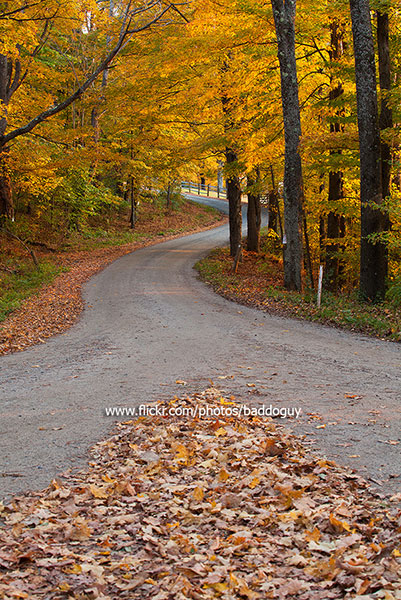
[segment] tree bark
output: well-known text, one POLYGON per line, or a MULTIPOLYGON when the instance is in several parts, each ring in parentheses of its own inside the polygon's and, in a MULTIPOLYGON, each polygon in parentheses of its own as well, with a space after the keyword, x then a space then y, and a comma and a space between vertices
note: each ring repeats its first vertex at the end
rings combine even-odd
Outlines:
POLYGON ((242 224, 241 201, 241 189, 239 177, 235 172, 235 164, 237 161, 237 156, 235 151, 230 148, 226 148, 225 153, 228 170, 226 181, 227 198, 229 205, 229 219, 230 241, 230 256, 235 257, 242 240, 242 224))
MULTIPOLYGON (((8 105, 11 97, 19 84, 21 68, 18 60, 14 62, 4 55, 0 55, 0 102, 3 108, 3 114, 0 120, 0 138, 4 137, 8 122, 8 105)), ((11 182, 9 165, 8 164, 8 146, 0 147, 0 217, 6 217, 14 221, 14 207, 11 182)))
POLYGON ((130 179, 130 228, 134 230, 136 223, 136 218, 137 198, 137 192, 135 184, 135 181, 133 176, 131 176, 130 179))
POLYGON ((382 233, 386 228, 386 218, 377 206, 382 203, 381 158, 380 135, 379 129, 374 46, 370 15, 369 0, 350 0, 353 39, 354 47, 358 121, 360 164, 361 235, 360 284, 360 293, 363 298, 373 301, 381 300, 385 295, 387 268, 387 249, 384 240, 373 240, 370 236, 382 233))
MULTIPOLYGON (((389 18, 388 13, 377 12, 377 35, 378 51, 379 77, 381 96, 381 100, 379 121, 380 131, 393 127, 393 117, 387 94, 391 88, 391 68, 389 44, 389 18)), ((391 156, 391 148, 389 144, 381 139, 381 162, 382 192, 383 198, 387 198, 390 194, 391 156)))
POLYGON ((268 229, 271 229, 280 235, 280 240, 284 239, 283 238, 283 234, 279 202, 279 193, 276 185, 273 167, 270 163, 270 170, 272 183, 272 187, 270 192, 268 192, 268 229))
MULTIPOLYGON (((327 219, 326 257, 325 264, 325 272, 324 285, 327 290, 336 293, 340 285, 341 262, 339 256, 340 247, 338 239, 345 235, 345 221, 343 215, 340 214, 338 204, 344 198, 343 185, 343 175, 342 171, 329 171, 329 178, 328 202, 330 208, 327 219)), ((331 40, 330 59, 331 63, 337 63, 343 57, 343 38, 342 27, 336 19, 330 22, 331 40)), ((341 82, 334 83, 334 78, 331 76, 332 87, 329 94, 329 103, 333 104, 344 92, 341 82)), ((330 124, 330 133, 337 133, 343 130, 343 126, 337 121, 330 124)), ((330 150, 330 156, 341 154, 341 150, 330 150)), ((335 113, 340 114, 339 108, 335 113)))
POLYGON ((255 191, 255 183, 259 183, 260 178, 259 173, 256 173, 256 182, 250 177, 248 177, 248 186, 249 190, 247 194, 248 199, 247 218, 247 251, 258 252, 260 251, 260 238, 261 216, 261 208, 260 195, 258 191, 255 191))
POLYGON ((14 219, 14 207, 10 174, 8 164, 8 153, 7 149, 3 149, 0 153, 0 217, 6 217, 13 221, 14 219))
POLYGON ((277 39, 281 82, 281 89, 285 142, 284 195, 284 225, 285 233, 284 258, 284 284, 286 289, 300 291, 302 287, 301 273, 302 265, 302 213, 303 191, 301 158, 299 152, 299 146, 301 135, 301 127, 296 62, 295 51, 295 28, 296 0, 271 0, 277 39))
POLYGON ((169 212, 171 209, 171 197, 172 185, 170 181, 167 186, 166 195, 166 207, 169 212))

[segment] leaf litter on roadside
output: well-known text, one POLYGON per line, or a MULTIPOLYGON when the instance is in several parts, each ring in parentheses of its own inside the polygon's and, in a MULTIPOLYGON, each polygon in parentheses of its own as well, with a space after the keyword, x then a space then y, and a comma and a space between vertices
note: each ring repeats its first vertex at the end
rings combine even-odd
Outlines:
MULTIPOLYGON (((0 510, 0 597, 5 599, 24 598, 112 600, 118 598, 168 600, 221 598, 226 599, 289 598, 305 599, 357 598, 401 599, 401 514, 397 507, 370 493, 365 482, 353 472, 310 454, 290 432, 269 418, 155 416, 119 424, 116 434, 94 446, 89 470, 54 481, 45 491, 18 496, 0 510)), ((187 414, 201 405, 229 406, 233 401, 222 398, 219 391, 211 388, 205 392, 159 405, 187 414)))

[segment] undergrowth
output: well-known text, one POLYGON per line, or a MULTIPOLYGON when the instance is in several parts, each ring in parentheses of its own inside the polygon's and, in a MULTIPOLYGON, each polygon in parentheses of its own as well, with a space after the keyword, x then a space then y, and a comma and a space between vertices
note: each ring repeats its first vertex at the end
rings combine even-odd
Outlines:
POLYGON ((320 309, 316 303, 316 293, 307 288, 302 294, 285 290, 283 285, 282 262, 276 251, 268 252, 264 246, 262 254, 244 252, 243 262, 238 265, 237 273, 233 273, 233 261, 227 248, 215 249, 205 258, 198 262, 195 266, 202 280, 210 284, 214 290, 227 298, 242 304, 254 306, 271 313, 317 322, 394 341, 401 341, 401 306, 391 298, 379 304, 371 304, 361 301, 355 291, 339 295, 323 292, 320 309))

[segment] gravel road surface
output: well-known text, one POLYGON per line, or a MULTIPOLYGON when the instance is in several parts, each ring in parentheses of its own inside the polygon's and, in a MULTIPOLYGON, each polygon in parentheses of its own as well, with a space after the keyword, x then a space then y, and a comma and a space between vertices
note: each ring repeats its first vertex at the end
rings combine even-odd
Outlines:
MULTIPOLYGON (((305 435, 320 454, 355 468, 385 493, 401 492, 401 345, 368 338, 322 326, 274 316, 235 304, 220 297, 198 279, 192 265, 214 247, 228 242, 228 230, 226 226, 152 246, 122 257, 86 283, 84 290, 86 307, 76 325, 66 333, 25 351, 0 358, 0 497, 9 498, 12 493, 46 487, 55 476, 70 467, 82 468, 86 463, 89 445, 106 436, 113 426, 113 418, 105 415, 106 407, 132 407, 158 399, 205 389, 211 382, 243 402, 279 408, 300 408, 302 412, 299 418, 286 421, 295 432, 305 435)), ((212 201, 216 206, 227 207, 224 202, 212 201)))

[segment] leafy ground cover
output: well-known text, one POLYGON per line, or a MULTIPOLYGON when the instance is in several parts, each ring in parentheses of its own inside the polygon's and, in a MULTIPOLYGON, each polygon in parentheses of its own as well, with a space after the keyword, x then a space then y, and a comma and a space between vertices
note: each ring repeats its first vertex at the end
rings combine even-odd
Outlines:
POLYGON ((401 599, 401 514, 397 505, 400 493, 386 501, 372 494, 360 476, 325 459, 313 456, 287 429, 268 418, 232 416, 237 404, 234 398, 223 398, 218 390, 212 388, 200 394, 153 405, 166 414, 120 423, 114 435, 94 446, 88 472, 66 474, 41 492, 23 494, 0 508, 0 596, 6 600, 18 598, 79 599, 151 598, 157 600, 219 598, 223 599, 294 598, 301 600, 334 599, 401 599), (199 408, 208 409, 211 416, 199 419, 199 408))
POLYGON ((82 232, 74 232, 68 239, 49 236, 44 238, 42 233, 39 239, 46 239, 46 244, 32 240, 40 265, 38 271, 24 248, 14 240, 5 237, 1 238, 0 270, 0 355, 24 349, 32 344, 39 343, 54 334, 63 332, 74 323, 82 309, 81 286, 90 277, 118 257, 150 244, 216 225, 225 219, 217 211, 189 202, 181 203, 177 209, 167 212, 158 205, 151 205, 140 215, 134 231, 127 230, 127 219, 125 213, 116 218, 112 227, 104 228, 106 224, 99 221, 82 232))
POLYGON ((233 261, 227 248, 214 249, 210 255, 197 263, 196 267, 202 280, 212 285, 215 291, 229 299, 243 304, 253 306, 274 314, 314 321, 394 341, 401 341, 401 308, 399 304, 390 302, 379 304, 369 304, 359 301, 357 295, 343 294, 337 296, 324 292, 320 309, 316 303, 316 294, 307 289, 304 294, 286 291, 283 286, 282 259, 270 251, 265 249, 259 254, 243 251, 243 260, 238 265, 237 272, 233 273, 233 261))

